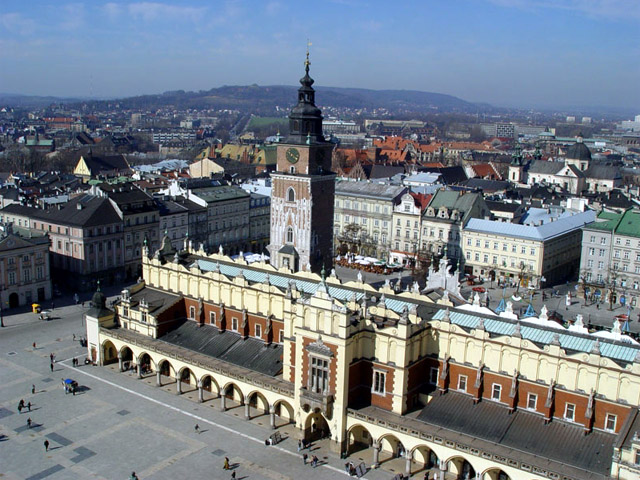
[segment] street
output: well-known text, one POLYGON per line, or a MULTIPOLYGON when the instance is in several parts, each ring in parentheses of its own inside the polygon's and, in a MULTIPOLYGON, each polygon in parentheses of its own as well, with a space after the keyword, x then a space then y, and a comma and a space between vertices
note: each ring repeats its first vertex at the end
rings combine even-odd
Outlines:
MULTIPOLYGON (((268 416, 259 415, 246 422, 239 407, 223 413, 218 410, 219 402, 211 401, 199 404, 195 395, 176 395, 173 387, 161 388, 136 378, 135 374, 117 372, 117 364, 103 367, 84 365, 85 350, 77 341, 84 333, 82 314, 85 309, 68 301, 65 307, 55 307, 53 320, 43 322, 34 314, 26 312, 5 316, 5 328, 0 329, 0 418, 1 472, 4 479, 128 479, 134 470, 140 479, 208 478, 229 479, 232 472, 221 469, 227 456, 238 478, 281 480, 307 477, 329 479, 344 475, 344 463, 322 443, 314 445, 310 454, 319 456, 320 462, 316 469, 303 465, 301 454, 297 452, 297 431, 290 426, 280 427, 284 440, 276 446, 265 446, 265 439, 273 432, 269 427, 268 416), (65 393, 61 381, 69 377, 80 384, 76 395, 65 393), (17 407, 21 399, 31 403, 31 412, 24 408, 20 414, 17 407), (50 369, 50 353, 57 357, 52 373, 50 369), (73 357, 79 358, 79 367, 72 367, 73 357), (27 425, 27 418, 33 419, 31 429, 27 425), (44 444, 46 439, 50 445, 47 453, 44 444), (199 433, 194 430, 195 423, 199 425, 199 433)), ((389 471, 370 471, 365 477, 374 480, 391 478, 389 471)))

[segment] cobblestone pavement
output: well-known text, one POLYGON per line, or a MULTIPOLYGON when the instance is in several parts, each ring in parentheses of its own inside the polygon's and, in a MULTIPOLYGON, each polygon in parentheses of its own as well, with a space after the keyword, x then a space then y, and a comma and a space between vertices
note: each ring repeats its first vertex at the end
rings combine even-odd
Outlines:
MULTIPOLYGON (((276 446, 265 447, 264 441, 271 433, 268 416, 258 416, 249 421, 244 420, 242 410, 238 408, 222 413, 217 409, 219 402, 211 400, 199 405, 195 394, 176 395, 174 389, 166 391, 127 373, 119 373, 114 366, 96 367, 82 365, 85 353, 77 339, 84 334, 83 306, 61 301, 62 307, 56 306, 52 321, 41 321, 35 314, 23 312, 5 316, 5 328, 0 329, 0 475, 4 479, 107 479, 126 480, 134 470, 140 479, 175 479, 190 478, 229 479, 232 473, 221 469, 225 455, 236 465, 237 478, 279 480, 309 478, 326 479, 345 478, 344 462, 323 443, 319 443, 313 452, 322 462, 317 468, 305 467, 296 447, 297 431, 290 426, 281 427, 285 440, 276 446), (65 394, 61 380, 67 378, 75 379, 81 387, 76 395, 65 394), (31 403, 31 411, 17 412, 20 399, 31 403), (49 353, 56 355, 54 371, 50 371, 49 353), (72 357, 80 358, 80 367, 72 368, 72 357), (44 440, 49 440, 49 451, 45 453, 44 440), (196 423, 201 427, 200 434, 193 431, 196 423), (32 418, 32 428, 27 427, 27 418, 32 418), (32 384, 37 390, 31 394, 32 384)), ((365 478, 379 480, 393 478, 394 462, 389 462, 384 469, 370 471, 365 478)))

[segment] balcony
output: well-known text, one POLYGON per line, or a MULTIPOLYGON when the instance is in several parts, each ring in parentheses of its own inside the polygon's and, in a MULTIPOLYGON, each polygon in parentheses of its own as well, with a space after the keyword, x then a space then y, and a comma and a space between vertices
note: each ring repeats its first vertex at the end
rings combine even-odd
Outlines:
POLYGON ((333 393, 329 392, 316 393, 303 386, 300 390, 300 399, 301 405, 305 411, 313 411, 318 407, 327 418, 331 418, 332 414, 332 408, 334 401, 334 397, 333 393), (306 407, 308 404, 308 410, 306 407))

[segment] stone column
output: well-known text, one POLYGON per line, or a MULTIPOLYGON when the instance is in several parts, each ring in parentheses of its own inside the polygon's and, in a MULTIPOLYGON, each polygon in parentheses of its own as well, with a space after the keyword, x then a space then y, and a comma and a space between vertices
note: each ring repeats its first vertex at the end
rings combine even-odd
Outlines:
POLYGON ((140 358, 137 362, 137 375, 138 379, 142 379, 142 361, 140 358))
POLYGON ((379 455, 381 447, 380 443, 376 442, 374 442, 372 446, 374 450, 373 451, 373 456, 372 467, 374 468, 378 468, 379 466, 379 455))
POLYGON ((250 410, 249 397, 245 397, 244 402, 244 412, 245 420, 249 420, 250 418, 250 410))
POLYGON ((182 382, 180 378, 177 378, 176 381, 176 393, 177 395, 181 395, 182 393, 182 382))
POLYGON ((122 356, 120 352, 118 352, 118 355, 119 371, 122 372, 124 371, 123 359, 122 356))
POLYGON ((199 403, 203 403, 204 402, 203 391, 203 386, 202 381, 198 381, 197 385, 198 391, 198 401, 199 403))
POLYGON ((162 371, 158 370, 156 372, 156 385, 159 387, 163 386, 162 385, 161 378, 161 372, 162 371))
POLYGON ((411 469, 412 455, 409 451, 405 451, 405 475, 410 478, 411 473, 411 469))
POLYGON ((220 397, 220 409, 222 412, 226 411, 226 397, 224 393, 225 392, 221 392, 220 397))
POLYGON ((271 404, 269 408, 270 420, 270 425, 272 429, 275 429, 276 428, 275 417, 275 407, 272 405, 271 404))

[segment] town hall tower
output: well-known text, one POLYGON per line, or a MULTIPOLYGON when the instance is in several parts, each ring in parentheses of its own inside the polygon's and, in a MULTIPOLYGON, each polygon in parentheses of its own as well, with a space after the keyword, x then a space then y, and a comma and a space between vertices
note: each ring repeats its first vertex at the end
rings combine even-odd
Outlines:
POLYGON ((309 75, 309 55, 307 51, 304 77, 300 79, 301 86, 298 91, 298 103, 291 111, 289 117, 290 134, 285 141, 277 146, 277 171, 271 174, 272 184, 270 244, 269 248, 272 265, 278 268, 285 266, 294 271, 312 271, 317 273, 331 266, 335 184, 335 175, 331 170, 333 143, 325 141, 322 129, 322 113, 315 103, 315 91, 312 87, 314 81, 309 75))

